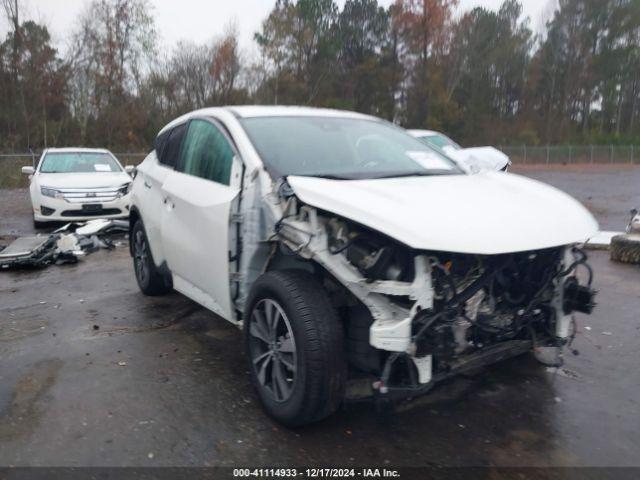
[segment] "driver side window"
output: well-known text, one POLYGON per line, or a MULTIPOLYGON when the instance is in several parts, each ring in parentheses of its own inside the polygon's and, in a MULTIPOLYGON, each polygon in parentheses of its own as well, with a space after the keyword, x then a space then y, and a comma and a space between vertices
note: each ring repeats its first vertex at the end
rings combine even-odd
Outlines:
POLYGON ((182 145, 180 159, 177 170, 181 172, 225 185, 229 185, 234 152, 226 137, 215 125, 205 120, 195 119, 189 123, 188 130, 182 145))

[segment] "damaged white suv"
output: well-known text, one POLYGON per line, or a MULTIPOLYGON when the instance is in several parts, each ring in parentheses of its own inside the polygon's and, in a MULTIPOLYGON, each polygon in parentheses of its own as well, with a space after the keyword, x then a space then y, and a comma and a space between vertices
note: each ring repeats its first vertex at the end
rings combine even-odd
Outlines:
POLYGON ((291 107, 231 107, 200 110, 176 119, 159 133, 154 150, 138 168, 132 191, 131 248, 137 281, 144 294, 159 295, 175 289, 244 329, 253 382, 267 412, 285 425, 299 425, 316 421, 332 413, 343 400, 359 395, 364 384, 370 394, 382 400, 421 394, 446 377, 546 346, 559 351, 573 336, 573 311, 590 313, 594 304, 590 270, 579 245, 598 231, 596 221, 576 200, 551 187, 516 175, 487 171, 472 175, 461 171, 454 162, 387 121, 350 112, 291 107), (582 285, 575 274, 585 268, 582 285))

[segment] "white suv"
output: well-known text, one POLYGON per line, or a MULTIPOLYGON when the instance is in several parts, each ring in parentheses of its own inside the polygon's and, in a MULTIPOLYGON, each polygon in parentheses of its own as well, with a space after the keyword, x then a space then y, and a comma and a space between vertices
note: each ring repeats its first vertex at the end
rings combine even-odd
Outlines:
POLYGON ((472 175, 460 170, 452 160, 388 122, 356 113, 295 107, 229 107, 198 110, 169 123, 157 136, 155 148, 138 168, 132 191, 131 248, 137 281, 144 294, 159 295, 175 289, 243 329, 253 383, 268 414, 290 426, 316 421, 332 413, 343 400, 365 390, 380 400, 419 395, 451 375, 536 349, 557 352, 573 338, 573 311, 591 312, 594 298, 590 274, 586 285, 578 283, 576 270, 589 269, 585 256, 577 246, 598 231, 596 221, 576 200, 551 187, 519 176, 488 171, 472 175))
POLYGON ((83 221, 98 218, 127 218, 129 214, 129 194, 132 183, 130 173, 134 167, 123 167, 112 153, 103 149, 69 148, 51 148, 44 151, 36 167, 26 166, 22 168, 22 173, 30 177, 30 195, 33 211, 34 227, 39 228, 51 222, 83 221))

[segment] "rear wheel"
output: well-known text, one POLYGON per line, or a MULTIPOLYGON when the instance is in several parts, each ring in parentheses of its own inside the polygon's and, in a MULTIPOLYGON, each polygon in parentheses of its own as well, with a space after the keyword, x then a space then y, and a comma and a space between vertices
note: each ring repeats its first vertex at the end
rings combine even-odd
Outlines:
POLYGON ((141 290, 145 295, 156 296, 165 294, 172 291, 171 280, 156 267, 142 222, 139 218, 133 226, 131 240, 135 274, 137 282, 141 290))
POLYGON ((335 411, 343 399, 346 379, 346 367, 342 326, 323 287, 311 274, 301 271, 290 270, 270 272, 262 276, 255 282, 247 303, 245 326, 246 345, 253 384, 267 413, 279 422, 289 426, 297 426, 321 420, 335 411))

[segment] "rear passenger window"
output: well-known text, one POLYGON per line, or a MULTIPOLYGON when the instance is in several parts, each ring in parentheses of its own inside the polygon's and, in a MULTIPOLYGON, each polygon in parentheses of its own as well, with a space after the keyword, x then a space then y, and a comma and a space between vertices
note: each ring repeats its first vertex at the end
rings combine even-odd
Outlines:
POLYGON ((156 153, 156 156, 160 162, 161 161, 163 153, 166 147, 168 138, 171 132, 172 131, 168 130, 157 136, 154 142, 154 149, 156 153))
POLYGON ((185 173, 229 186, 232 162, 234 155, 233 149, 224 135, 217 127, 208 121, 195 119, 191 121, 182 146, 178 170, 185 173))
POLYGON ((160 163, 170 168, 176 168, 180 154, 180 150, 186 129, 187 125, 186 123, 177 126, 167 132, 165 132, 156 139, 156 152, 160 163))

